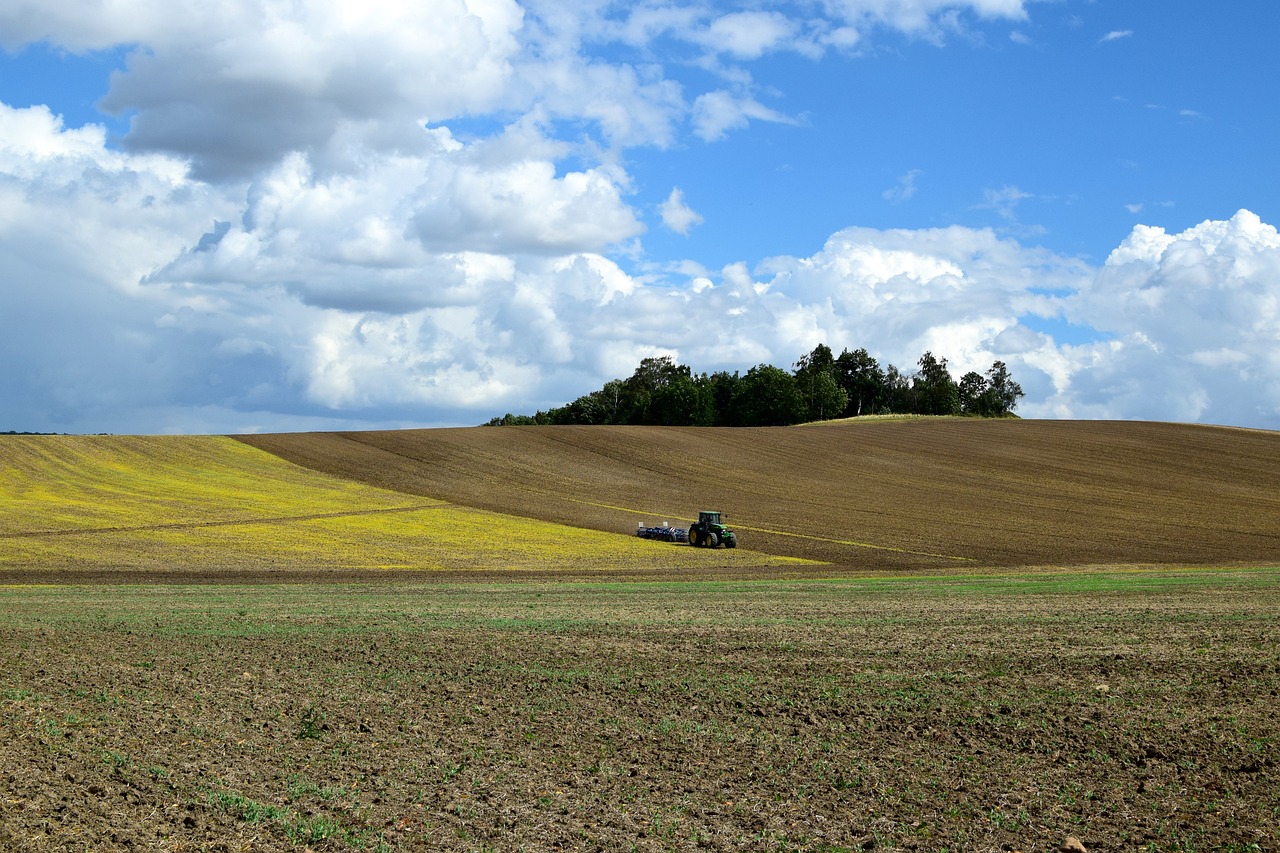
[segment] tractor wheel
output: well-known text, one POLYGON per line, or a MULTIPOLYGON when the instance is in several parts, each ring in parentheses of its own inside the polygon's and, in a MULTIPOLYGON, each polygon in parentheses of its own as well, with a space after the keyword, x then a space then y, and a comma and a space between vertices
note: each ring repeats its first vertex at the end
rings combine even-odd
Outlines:
POLYGON ((701 545, 698 532, 695 528, 689 531, 689 544, 694 547, 701 545))
POLYGON ((736 538, 728 538, 724 543, 726 548, 735 548, 737 544, 736 538))
POLYGON ((719 544, 718 535, 713 531, 709 531, 706 536, 706 543, 709 548, 716 548, 719 544))

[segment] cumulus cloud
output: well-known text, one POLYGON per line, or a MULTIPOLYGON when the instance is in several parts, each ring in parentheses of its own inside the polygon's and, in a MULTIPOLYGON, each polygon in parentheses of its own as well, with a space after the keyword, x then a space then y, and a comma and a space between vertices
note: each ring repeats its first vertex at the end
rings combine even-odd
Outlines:
MULTIPOLYGON (((65 129, 43 107, 0 114, 0 273, 10 285, 0 292, 0 310, 9 323, 3 397, 16 411, 39 412, 39 422, 13 422, 13 428, 156 431, 474 423, 506 411, 529 411, 565 402, 631 370, 646 355, 670 354, 700 370, 741 370, 763 361, 785 366, 818 343, 866 348, 908 372, 925 349, 947 358, 956 375, 1004 360, 1028 392, 1021 411, 1031 416, 1144 417, 1280 426, 1280 299, 1280 236, 1247 210, 1176 233, 1139 225, 1099 268, 980 229, 957 227, 921 230, 843 229, 812 255, 733 263, 716 272, 688 263, 682 273, 639 279, 589 245, 558 251, 534 241, 531 251, 443 250, 422 236, 416 216, 433 186, 412 157, 356 179, 318 175, 296 154, 242 193, 218 192, 187 174, 179 160, 109 151, 99 129, 65 129), (1092 343, 1068 343, 1036 329, 1053 317, 1096 331, 1092 343), (72 228, 65 222, 68 197, 79 213, 72 228)), ((437 134, 435 144, 466 161, 467 145, 437 134)), ((562 177, 541 175, 549 193, 562 177)))
MULTIPOLYGON (((742 258, 714 271, 689 260, 658 274, 638 242, 645 234, 625 149, 711 143, 754 121, 796 122, 764 104, 748 73, 727 66, 773 53, 856 46, 881 26, 924 37, 965 15, 1018 21, 1025 16, 1022 0, 839 0, 717 15, 702 5, 524 3, 500 0, 383 4, 123 0, 113 4, 13 0, 0 7, 0 43, 12 50, 38 40, 67 51, 130 50, 102 104, 130 118, 128 134, 112 142, 100 126, 66 127, 48 107, 0 108, 0 288, 3 428, 66 431, 222 431, 475 423, 506 411, 528 412, 564 402, 630 371, 645 355, 670 354, 700 370, 741 370, 763 361, 785 366, 818 343, 862 347, 908 371, 925 349, 946 357, 958 373, 1004 359, 1027 391, 1025 414, 1199 419, 1280 427, 1280 343, 1274 282, 1280 279, 1276 230, 1246 211, 1175 234, 1139 225, 1099 268, 980 229, 840 230, 804 257, 742 258), (683 45, 709 71, 701 89, 673 80, 656 47, 670 39, 683 45), (1041 321, 1071 322, 1096 333, 1089 343, 1054 340, 1041 321), (633 47, 632 62, 605 56, 604 44, 633 47)), ((702 220, 676 187, 656 209, 665 228, 686 234, 702 220)), ((1011 221, 1027 193, 1005 186, 984 202, 1011 221)), ((911 171, 884 198, 910 199, 920 172, 911 171)))
POLYGON ((1097 364, 1076 372, 1058 402, 1077 413, 1108 417, 1143 418, 1280 426, 1280 297, 1275 284, 1280 278, 1280 239, 1275 228, 1244 209, 1225 221, 1207 221, 1174 235, 1151 226, 1137 226, 1084 288, 1065 302, 1070 318, 1109 334, 1109 341, 1079 355, 1097 364))
POLYGON ((678 187, 672 189, 670 194, 660 207, 660 215, 665 226, 676 233, 687 235, 692 227, 702 223, 703 217, 687 205, 683 199, 683 193, 678 187))

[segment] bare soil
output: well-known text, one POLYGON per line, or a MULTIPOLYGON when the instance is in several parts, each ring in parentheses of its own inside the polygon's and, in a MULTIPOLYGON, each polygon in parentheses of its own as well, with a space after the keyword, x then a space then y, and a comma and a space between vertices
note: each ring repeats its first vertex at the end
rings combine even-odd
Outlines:
POLYGON ((856 571, 937 570, 1024 566, 1277 564, 1280 552, 1280 433, 1164 423, 922 419, 904 422, 843 423, 793 428, 526 427, 241 436, 241 440, 309 468, 407 493, 603 531, 633 532, 638 521, 689 522, 700 509, 722 509, 747 549, 828 561, 827 575, 856 571))
POLYGON ((1053 850, 1074 835, 1090 850, 1275 850, 1280 843, 1278 587, 1275 571, 1170 580, 1129 575, 1093 579, 1090 591, 1016 578, 1000 581, 393 587, 109 587, 8 591, 0 624, 0 849, 39 851, 124 850, 1053 850))
POLYGON ((0 585, 0 851, 517 850, 1055 850, 1072 835, 1090 851, 1280 850, 1280 532, 1280 435, 1169 424, 928 420, 783 429, 519 428, 260 436, 241 439, 314 470, 468 506, 577 525, 584 537, 635 530, 636 521, 689 521, 699 509, 722 509, 749 549, 828 561, 806 569, 731 570, 710 550, 696 574, 662 571, 599 572, 572 584, 551 573, 375 574, 288 564, 169 575, 77 569, 74 586, 56 572, 5 572, 0 585))

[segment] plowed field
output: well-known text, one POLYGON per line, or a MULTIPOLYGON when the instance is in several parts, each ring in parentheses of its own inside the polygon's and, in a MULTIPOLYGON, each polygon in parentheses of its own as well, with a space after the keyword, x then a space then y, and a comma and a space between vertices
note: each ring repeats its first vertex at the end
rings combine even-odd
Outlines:
POLYGON ((1279 571, 1232 570, 1223 572, 1040 575, 1028 578, 587 585, 129 586, 0 588, 0 849, 8 851, 617 851, 1055 851, 1068 835, 1099 851, 1273 851, 1280 845, 1279 571))
POLYGON ((242 438, 0 437, 0 851, 668 851, 1056 851, 1072 835, 1090 852, 1280 851, 1280 434, 1164 424, 914 420, 758 430, 519 428, 260 436, 242 438), (713 551, 637 539, 636 522, 686 523, 702 508, 726 511, 744 547, 713 551))
POLYGON ((918 569, 967 571, 985 567, 1114 565, 1219 565, 1280 562, 1280 433, 1156 423, 922 419, 776 429, 710 429, 594 427, 503 428, 252 436, 240 439, 311 469, 401 492, 602 531, 626 531, 642 521, 689 521, 699 509, 722 509, 748 549, 831 562, 825 571, 918 569))

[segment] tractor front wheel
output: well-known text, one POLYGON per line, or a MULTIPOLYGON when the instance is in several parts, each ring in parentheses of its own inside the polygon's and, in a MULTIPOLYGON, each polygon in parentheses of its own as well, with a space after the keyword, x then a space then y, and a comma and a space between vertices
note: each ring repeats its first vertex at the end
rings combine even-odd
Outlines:
POLYGON ((715 548, 719 545, 719 541, 717 535, 714 531, 709 531, 706 536, 706 545, 710 548, 715 548))

